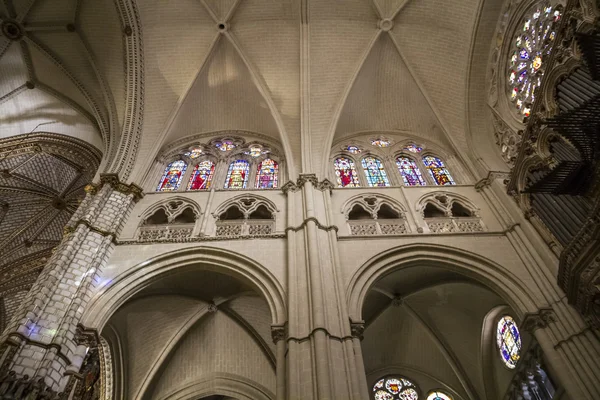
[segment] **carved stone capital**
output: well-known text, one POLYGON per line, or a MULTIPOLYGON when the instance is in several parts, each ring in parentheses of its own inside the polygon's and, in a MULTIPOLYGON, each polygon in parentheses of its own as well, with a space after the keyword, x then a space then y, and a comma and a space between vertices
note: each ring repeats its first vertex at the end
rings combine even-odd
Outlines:
POLYGON ((364 329, 365 331, 364 321, 356 321, 352 322, 352 320, 350 324, 351 330, 351 335, 361 340, 363 339, 364 329))
POLYGON ((324 180, 319 183, 318 182, 317 188, 318 190, 323 191, 329 191, 331 194, 332 189, 335 187, 333 183, 327 179, 324 179, 324 180))
POLYGON ((287 337, 287 328, 284 324, 283 326, 272 326, 271 329, 271 333, 273 342, 276 344, 281 340, 285 340, 287 337))
POLYGON ((527 313, 523 319, 521 325, 523 329, 533 334, 534 331, 540 328, 546 328, 551 323, 556 321, 555 317, 554 312, 551 308, 543 308, 534 313, 527 313))
POLYGON ((117 174, 101 174, 100 179, 102 185, 107 184, 111 186, 115 190, 124 194, 133 196, 135 202, 139 201, 143 196, 143 189, 134 183, 128 184, 121 182, 117 174))
POLYGON ((286 182, 281 188, 282 192, 286 195, 289 193, 287 192, 295 192, 299 190, 299 188, 294 182, 290 181, 286 182))
POLYGON ((299 179, 298 177, 297 183, 298 187, 302 187, 308 182, 312 183, 313 187, 318 187, 318 180, 315 174, 300 174, 299 179))

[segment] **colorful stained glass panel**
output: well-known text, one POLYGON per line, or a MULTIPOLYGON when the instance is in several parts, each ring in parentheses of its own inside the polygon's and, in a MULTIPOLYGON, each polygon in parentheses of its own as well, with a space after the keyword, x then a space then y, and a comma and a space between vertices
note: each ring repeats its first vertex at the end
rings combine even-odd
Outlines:
POLYGON ((422 175, 418 167, 414 161, 407 157, 401 157, 396 158, 396 163, 400 173, 406 186, 425 186, 426 184, 425 180, 422 175))
POLYGON ((423 156, 423 161, 430 175, 433 179, 436 185, 454 185, 455 183, 453 179, 445 165, 443 161, 437 157, 433 156, 423 156))
POLYGON ((187 190, 200 190, 209 189, 211 185, 212 180, 214 173, 215 166, 212 161, 206 160, 196 165, 193 171, 188 184, 187 190))
POLYGON ((229 167, 224 187, 227 189, 241 189, 246 188, 248 179, 249 171, 249 162, 245 160, 236 160, 231 163, 229 167))
POLYGON ((371 141, 371 143, 373 146, 380 147, 386 147, 390 146, 391 142, 391 141, 382 138, 378 138, 371 141))
POLYGON ((260 189, 277 188, 278 180, 278 163, 271 159, 264 159, 258 166, 257 174, 256 179, 256 188, 260 189))
POLYGON ((502 360, 507 367, 511 369, 515 368, 520 358, 520 353, 522 345, 520 332, 513 318, 509 316, 504 316, 499 320, 497 327, 497 334, 496 338, 498 347, 502 360))
POLYGON ((215 145, 218 149, 225 152, 231 150, 237 146, 230 140, 221 140, 223 141, 216 142, 215 145))
POLYGON ((347 146, 347 151, 353 154, 357 154, 361 152, 360 148, 356 146, 352 145, 348 145, 350 146, 347 146))
POLYGON ((373 387, 374 397, 376 400, 380 399, 389 400, 418 400, 418 393, 414 384, 409 380, 405 378, 388 377, 379 380, 373 387))
POLYGON ((390 186, 388 178, 383 166, 382 162, 378 159, 374 157, 366 157, 362 159, 362 164, 365 175, 369 186, 374 187, 381 187, 390 186))
POLYGON ((420 153, 423 149, 423 148, 414 144, 409 144, 403 149, 414 153, 420 153))
POLYGON ((334 161, 334 165, 337 183, 339 187, 358 187, 360 186, 357 172, 355 168, 354 162, 350 159, 343 157, 339 157, 334 161))
POLYGON ((184 174, 187 168, 187 164, 182 160, 178 160, 171 163, 167 166, 157 188, 157 191, 174 191, 178 189, 184 174))
POLYGON ((438 391, 434 391, 429 394, 426 400, 452 400, 452 398, 448 395, 442 392, 438 391))
POLYGON ((203 150, 200 148, 194 148, 187 152, 183 154, 190 158, 194 159, 202 155, 203 154, 203 150))

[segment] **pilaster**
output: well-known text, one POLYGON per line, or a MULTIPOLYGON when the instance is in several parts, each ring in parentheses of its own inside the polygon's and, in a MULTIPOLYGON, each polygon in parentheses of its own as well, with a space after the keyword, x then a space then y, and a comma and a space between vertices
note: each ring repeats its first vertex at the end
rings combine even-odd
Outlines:
POLYGON ((77 327, 85 307, 98 287, 102 286, 102 272, 114 247, 114 241, 137 200, 142 197, 142 190, 134 184, 126 185, 113 174, 104 174, 99 184, 88 186, 86 197, 67 225, 63 238, 13 318, 1 339, 0 352, 0 371, 12 370, 21 378, 26 375, 36 381, 41 377, 53 391, 63 391, 68 379, 64 372, 80 369, 82 357, 76 338, 77 327))

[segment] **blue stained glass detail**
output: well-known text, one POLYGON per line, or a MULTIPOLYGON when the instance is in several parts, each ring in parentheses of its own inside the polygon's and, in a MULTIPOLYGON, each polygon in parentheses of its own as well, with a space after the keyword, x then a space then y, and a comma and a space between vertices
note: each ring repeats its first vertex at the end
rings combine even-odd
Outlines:
POLYGON ((520 359, 520 354, 522 343, 519 330, 513 318, 509 316, 504 316, 499 320, 497 327, 497 344, 503 361, 506 366, 511 369, 514 369, 520 359))
POLYGON ((278 178, 278 163, 271 159, 264 159, 259 165, 257 170, 256 183, 256 188, 262 189, 273 188, 277 188, 278 178))
POLYGON ((390 186, 389 181, 383 166, 380 160, 374 157, 366 157, 362 159, 362 164, 367 181, 370 187, 381 187, 390 186))
POLYGON ((529 59, 529 54, 526 49, 521 49, 519 53, 520 58, 523 59, 529 59))
POLYGON ((182 160, 177 160, 179 161, 174 161, 167 166, 163 175, 156 190, 157 191, 174 191, 178 189, 184 174, 187 168, 187 164, 182 160))
POLYGON ((249 162, 245 160, 236 160, 231 163, 229 167, 225 183, 224 188, 229 189, 241 189, 246 188, 248 179, 249 171, 249 162))

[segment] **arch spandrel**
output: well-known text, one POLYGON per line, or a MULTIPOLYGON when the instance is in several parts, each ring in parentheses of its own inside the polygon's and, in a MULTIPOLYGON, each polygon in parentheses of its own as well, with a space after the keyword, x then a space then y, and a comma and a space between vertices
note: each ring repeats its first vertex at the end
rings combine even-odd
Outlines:
POLYGON ((268 303, 272 318, 273 325, 282 325, 286 320, 286 309, 285 294, 283 286, 276 276, 264 266, 248 257, 230 250, 206 246, 196 246, 159 254, 144 260, 124 269, 111 278, 107 273, 96 295, 91 301, 82 319, 83 326, 101 330, 112 314, 129 299, 146 287, 166 274, 195 269, 203 269, 223 273, 248 283, 260 293, 268 303))

